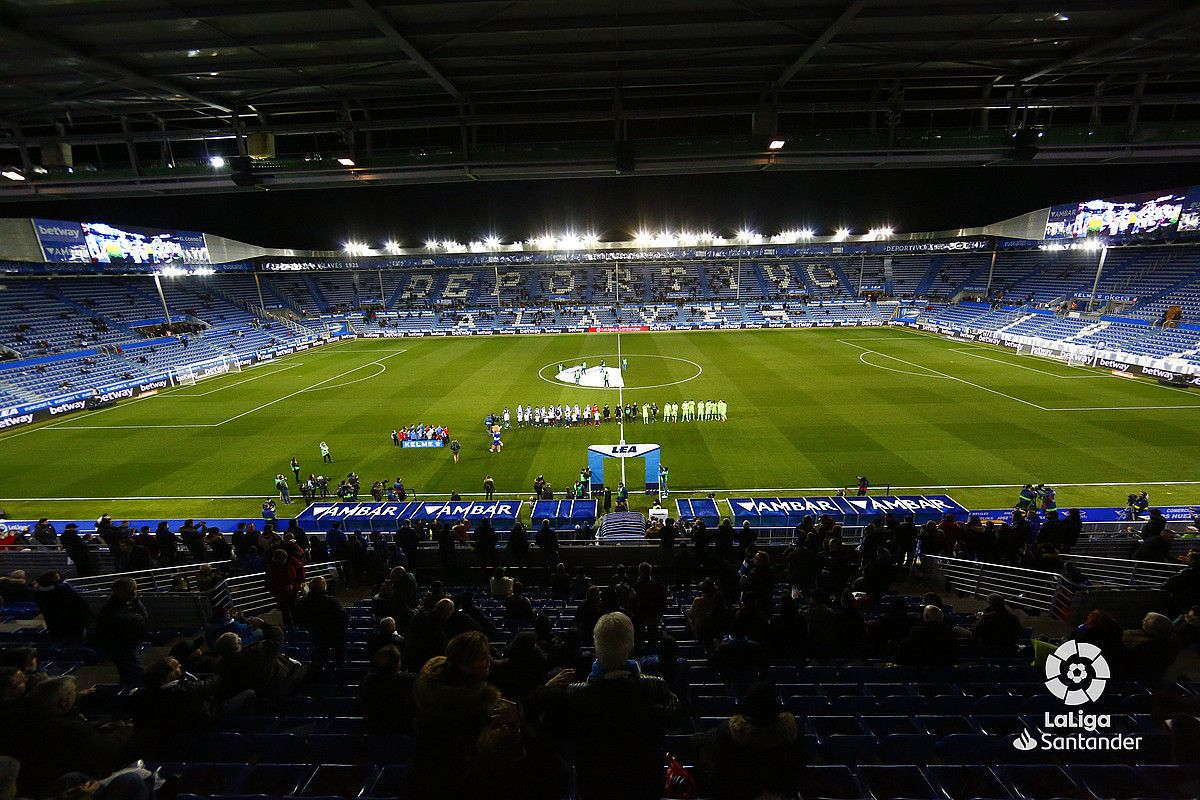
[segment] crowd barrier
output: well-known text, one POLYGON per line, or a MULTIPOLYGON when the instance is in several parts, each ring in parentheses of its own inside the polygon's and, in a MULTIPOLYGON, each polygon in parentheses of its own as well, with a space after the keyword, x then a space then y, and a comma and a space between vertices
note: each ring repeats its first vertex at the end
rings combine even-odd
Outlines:
POLYGON ((1060 618, 1067 618, 1075 588, 1056 573, 978 561, 927 555, 920 559, 925 576, 944 580, 946 589, 979 597, 997 594, 1003 597, 1009 604, 1029 612, 1048 613, 1060 618))

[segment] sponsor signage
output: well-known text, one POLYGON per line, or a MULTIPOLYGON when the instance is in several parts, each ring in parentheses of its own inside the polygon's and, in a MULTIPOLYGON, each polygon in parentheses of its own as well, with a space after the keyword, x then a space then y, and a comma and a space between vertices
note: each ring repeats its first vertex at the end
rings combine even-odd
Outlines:
POLYGON ((605 326, 589 327, 587 332, 595 333, 624 332, 644 332, 649 330, 649 325, 617 325, 615 326, 605 326))
POLYGON ((405 439, 400 442, 402 448, 415 449, 436 448, 440 448, 444 446, 444 440, 440 439, 405 439))
POLYGON ((99 264, 209 264, 209 254, 203 233, 128 226, 119 227, 99 222, 75 222, 39 219, 33 219, 34 230, 47 262, 77 262, 99 264))
POLYGON ((838 521, 850 524, 863 524, 890 511, 898 517, 912 514, 918 523, 930 520, 938 520, 949 514, 960 520, 967 519, 967 509, 946 495, 910 496, 838 496, 782 498, 731 498, 727 502, 734 517, 739 523, 744 520, 760 520, 769 525, 796 525, 805 517, 827 515, 838 521))
POLYGON ((660 444, 625 444, 623 445, 591 445, 588 449, 603 456, 613 458, 634 458, 643 457, 652 452, 659 450, 660 444))
POLYGON ((523 505, 522 501, 489 501, 483 502, 461 501, 446 502, 436 501, 409 501, 405 502, 332 502, 314 503, 297 516, 297 523, 306 529, 329 530, 336 521, 345 529, 378 529, 395 530, 401 520, 428 521, 443 519, 455 521, 465 519, 472 521, 489 519, 497 529, 508 530, 518 518, 523 505))
POLYGON ((1181 188, 1164 191, 1104 199, 1098 199, 1051 207, 1045 230, 1045 239, 1065 239, 1092 236, 1114 236, 1139 235, 1174 230, 1184 207, 1187 190, 1181 188))

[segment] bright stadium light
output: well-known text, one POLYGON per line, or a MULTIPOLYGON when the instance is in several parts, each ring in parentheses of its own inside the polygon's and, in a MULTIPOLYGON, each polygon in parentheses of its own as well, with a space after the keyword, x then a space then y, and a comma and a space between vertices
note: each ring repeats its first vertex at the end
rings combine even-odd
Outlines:
POLYGON ((19 172, 13 169, 7 169, 0 173, 6 179, 14 181, 25 181, 26 177, 19 172))
POLYGON ((385 249, 391 252, 399 251, 400 247, 399 243, 393 240, 389 240, 384 245, 385 249))
POLYGON ((438 242, 435 240, 428 240, 424 242, 425 249, 434 250, 438 248, 438 242))
POLYGON ((799 231, 799 238, 804 239, 811 239, 814 235, 814 231, 811 229, 803 229, 799 231))
POLYGON ((1084 241, 1083 246, 1083 250, 1093 251, 1101 249, 1105 246, 1102 240, 1095 238, 1089 238, 1084 241))
POLYGON ((594 232, 589 232, 584 235, 583 240, 584 244, 590 247, 598 245, 600 241, 598 234, 594 232))
POLYGON ((644 247, 652 243, 654 237, 647 230, 640 230, 635 233, 634 240, 635 244, 644 247))
POLYGON ((348 167, 355 167, 355 162, 352 158, 348 157, 340 157, 336 159, 340 165, 348 167))
POLYGON ((700 237, 693 233, 686 231, 681 231, 678 236, 678 239, 681 244, 685 246, 695 246, 699 241, 700 237))
POLYGON ((485 243, 488 248, 495 249, 499 247, 501 243, 499 238, 495 236, 490 236, 485 239, 485 243))
POLYGON ((744 242, 749 242, 754 240, 757 236, 755 232, 744 227, 737 232, 737 240, 744 242))
POLYGON ((768 149, 773 150, 780 150, 786 145, 786 141, 781 139, 772 139, 768 145, 768 149))
POLYGON ((846 228, 838 228, 835 233, 835 240, 843 240, 847 238, 851 233, 850 229, 846 228))
POLYGON ((221 156, 218 155, 210 157, 209 162, 210 166, 216 169, 219 169, 225 166, 225 159, 221 156))
POLYGON ((893 228, 889 226, 885 226, 878 230, 878 234, 882 237, 886 238, 892 236, 894 232, 893 228))

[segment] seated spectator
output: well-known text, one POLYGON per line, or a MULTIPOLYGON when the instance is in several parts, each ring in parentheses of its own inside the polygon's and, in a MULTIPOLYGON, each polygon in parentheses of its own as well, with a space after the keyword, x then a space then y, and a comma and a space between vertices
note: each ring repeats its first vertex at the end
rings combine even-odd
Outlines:
POLYGON ((491 597, 504 600, 511 596, 514 583, 513 579, 507 575, 507 570, 501 567, 494 571, 489 583, 489 590, 491 597))
POLYGON ((1091 643, 1100 648, 1102 656, 1113 666, 1119 665, 1123 658, 1123 630, 1119 622, 1108 613, 1095 608, 1087 616, 1084 622, 1073 631, 1071 638, 1078 641, 1091 643))
POLYGON ((75 678, 68 676, 49 678, 30 691, 24 700, 19 715, 19 722, 23 735, 10 738, 5 749, 21 762, 18 790, 22 797, 46 797, 51 784, 66 773, 79 772, 90 778, 101 778, 139 758, 131 742, 132 726, 124 722, 91 723, 75 709, 79 693, 75 678))
POLYGON ((1145 615, 1139 632, 1126 632, 1124 643, 1124 674, 1126 679, 1154 683, 1162 681, 1166 672, 1172 665, 1181 650, 1181 646, 1170 619, 1162 614, 1152 612, 1145 615))
POLYGON ((315 664, 318 669, 333 669, 345 662, 346 641, 349 616, 339 600, 328 592, 326 578, 319 576, 309 580, 307 594, 296 603, 296 619, 308 629, 312 636, 315 654, 315 664))
POLYGON ((1200 604, 1200 551, 1192 550, 1187 553, 1185 560, 1186 567, 1169 578, 1163 585, 1163 590, 1169 594, 1177 609, 1188 609, 1200 604))
POLYGON ((729 634, 720 640, 708 662, 718 671, 724 683, 732 683, 747 684, 761 677, 765 677, 768 666, 764 651, 761 645, 748 636, 743 622, 735 621, 729 634))
POLYGON ((805 762, 805 753, 801 732, 794 715, 784 710, 775 689, 768 683, 758 682, 750 686, 735 715, 710 731, 694 736, 698 757, 697 762, 705 795, 722 800, 755 800, 762 797, 791 797, 795 795, 797 784, 805 762))
POLYGON ((979 643, 994 650, 1008 652, 1015 651, 1023 635, 1024 627, 1020 620, 1009 610, 1006 602, 1002 596, 994 594, 987 598, 987 609, 979 613, 978 620, 971 629, 972 637, 979 643))
POLYGON ((1155 562, 1171 562, 1171 544, 1175 537, 1175 533, 1167 528, 1157 534, 1145 539, 1134 551, 1132 556, 1133 560, 1155 562))
POLYGON ((809 601, 803 613, 808 634, 808 640, 811 645, 820 648, 830 648, 836 644, 837 628, 835 615, 829 604, 829 595, 821 589, 815 589, 809 593, 809 601))
MULTIPOLYGON (((572 683, 567 689, 553 727, 564 740, 574 745, 579 800, 658 800, 662 790, 664 732, 678 710, 678 700, 661 678, 639 674, 637 662, 630 660, 634 645, 634 628, 631 620, 621 612, 603 615, 594 629, 596 660, 585 683, 572 683)), ((548 691, 558 692, 561 680, 552 680, 548 691)))
POLYGON ((446 646, 446 654, 433 657, 424 664, 417 677, 413 692, 416 737, 414 758, 409 770, 409 787, 413 797, 460 797, 471 780, 467 774, 481 734, 488 726, 495 710, 502 702, 500 691, 487 682, 492 662, 489 641, 479 632, 468 632, 455 637, 446 646))
POLYGON ((446 625, 455 610, 454 602, 448 598, 442 597, 435 602, 429 610, 422 610, 417 613, 411 624, 406 638, 405 661, 411 667, 419 664, 423 666, 429 660, 437 656, 444 655, 448 639, 446 632, 446 625))
POLYGON ((169 656, 147 668, 143 688, 134 696, 133 707, 134 722, 146 735, 147 739, 168 750, 170 745, 188 740, 195 733, 210 729, 220 718, 251 711, 255 702, 255 691, 246 689, 224 700, 219 699, 221 679, 218 675, 204 675, 200 677, 185 672, 177 659, 169 656))
POLYGON ((590 634, 596 623, 604 612, 601 607, 601 588, 593 585, 588 588, 583 601, 576 610, 574 621, 574 628, 582 633, 590 634))
POLYGON ((507 625, 512 628, 524 625, 532 626, 536 617, 536 613, 529 598, 524 595, 524 585, 519 581, 514 583, 512 596, 505 601, 505 613, 507 625))
POLYGON ((1173 622, 1176 634, 1182 647, 1194 647, 1200 643, 1200 606, 1194 606, 1173 622))
POLYGON ((643 674, 661 677, 678 699, 686 703, 690 700, 691 690, 689 677, 690 669, 686 660, 679 655, 679 647, 675 638, 669 634, 664 634, 659 643, 659 651, 657 655, 648 655, 638 659, 643 674))
POLYGON ((906 603, 903 598, 893 598, 891 602, 883 614, 867 623, 868 635, 873 647, 878 651, 885 652, 890 652, 895 645, 905 638, 913 626, 917 624, 917 620, 915 616, 908 613, 906 603))
POLYGON ((491 640, 497 630, 494 623, 484 610, 475 604, 473 594, 469 592, 461 592, 456 601, 456 609, 446 626, 448 638, 452 638, 457 634, 473 630, 480 631, 491 640))
POLYGON ((391 646, 403 648, 405 639, 397 631, 396 620, 391 617, 383 617, 379 622, 376 630, 367 638, 364 648, 365 655, 368 661, 372 660, 377 652, 384 647, 391 646))
POLYGON ((849 591, 844 591, 841 596, 839 606, 834 613, 834 625, 836 632, 836 646, 841 655, 848 657, 856 657, 861 656, 866 643, 866 624, 853 593, 849 591))
POLYGON ((629 604, 631 615, 639 634, 643 638, 656 636, 667 605, 666 591, 662 584, 653 577, 651 564, 642 561, 638 567, 638 576, 634 585, 629 604))
POLYGON ((295 692, 307 677, 308 667, 282 654, 281 648, 285 640, 283 630, 258 618, 252 618, 247 622, 263 630, 264 638, 259 642, 245 646, 237 633, 227 632, 218 637, 211 650, 212 671, 221 675, 223 696, 230 696, 247 689, 254 689, 258 696, 271 698, 286 696, 295 692))
POLYGON ((549 583, 551 595, 558 599, 566 599, 570 598, 571 578, 563 562, 559 562, 551 573, 549 583))
POLYGON ((363 714, 365 731, 370 735, 411 734, 413 730, 412 693, 416 677, 412 672, 403 671, 401 651, 396 645, 385 645, 374 653, 371 658, 370 667, 364 676, 358 692, 360 710, 363 714))
POLYGON ((31 602, 34 598, 33 591, 27 580, 25 571, 19 569, 11 572, 8 576, 0 577, 0 602, 7 604, 31 602))
POLYGON ((939 607, 934 605, 926 605, 922 613, 922 621, 912 628, 904 640, 896 648, 897 663, 918 666, 949 666, 955 664, 957 647, 957 638, 953 628, 945 622, 943 610, 939 607))
POLYGON ((731 615, 726 599, 722 593, 718 592, 715 582, 710 579, 705 579, 700 584, 700 595, 694 599, 686 614, 689 627, 693 633, 706 647, 710 647, 713 641, 722 636, 730 620, 731 615))
POLYGON ((33 598, 42 614, 49 636, 57 640, 77 641, 82 639, 85 631, 92 623, 94 616, 80 594, 64 581, 59 572, 45 572, 37 578, 33 592, 33 598))
POLYGON ((491 680, 507 700, 517 701, 544 683, 550 666, 549 659, 545 651, 539 646, 536 633, 529 631, 523 631, 515 636, 509 644, 507 658, 493 664, 491 671, 491 680))

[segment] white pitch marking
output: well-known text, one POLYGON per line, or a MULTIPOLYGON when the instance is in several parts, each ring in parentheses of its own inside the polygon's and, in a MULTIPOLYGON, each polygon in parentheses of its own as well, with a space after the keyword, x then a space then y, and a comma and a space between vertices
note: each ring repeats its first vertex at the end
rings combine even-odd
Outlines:
MULTIPOLYGON (((104 501, 108 502, 174 500, 234 500, 263 498, 263 493, 242 495, 160 496, 105 497, 0 497, 0 502, 85 502, 104 501)), ((674 490, 671 494, 704 494, 710 492, 719 492, 727 495, 757 493, 809 492, 829 495, 846 487, 842 486, 776 487, 772 488, 730 488, 713 486, 674 490)), ((1047 482, 1057 488, 1096 488, 1126 486, 1200 486, 1200 480, 1152 481, 1120 481, 1077 483, 1047 482)), ((902 491, 976 489, 1020 489, 1024 484, 1009 484, 904 485, 892 485, 890 489, 902 491)), ((422 493, 421 497, 450 497, 448 493, 422 493)), ((485 496, 481 493, 461 493, 462 496, 485 496)), ((1181 506, 1200 506, 1192 503, 1180 502, 1181 506)))
POLYGON ((869 354, 865 352, 860 354, 859 359, 863 364, 887 371, 917 377, 925 377, 939 379, 946 377, 935 374, 916 372, 888 367, 872 363, 865 358, 869 354))
POLYGON ((296 362, 280 366, 280 368, 275 370, 254 375, 250 377, 203 392, 194 393, 171 392, 161 395, 163 397, 201 397, 252 381, 262 378, 277 374, 288 369, 303 365, 303 362, 296 362))
POLYGON ((1111 376, 1104 374, 1068 375, 1062 375, 1030 366, 1022 365, 972 352, 970 348, 955 348, 951 351, 962 353, 969 356, 1016 368, 1030 371, 1060 379, 1088 379, 1107 378, 1111 376))

